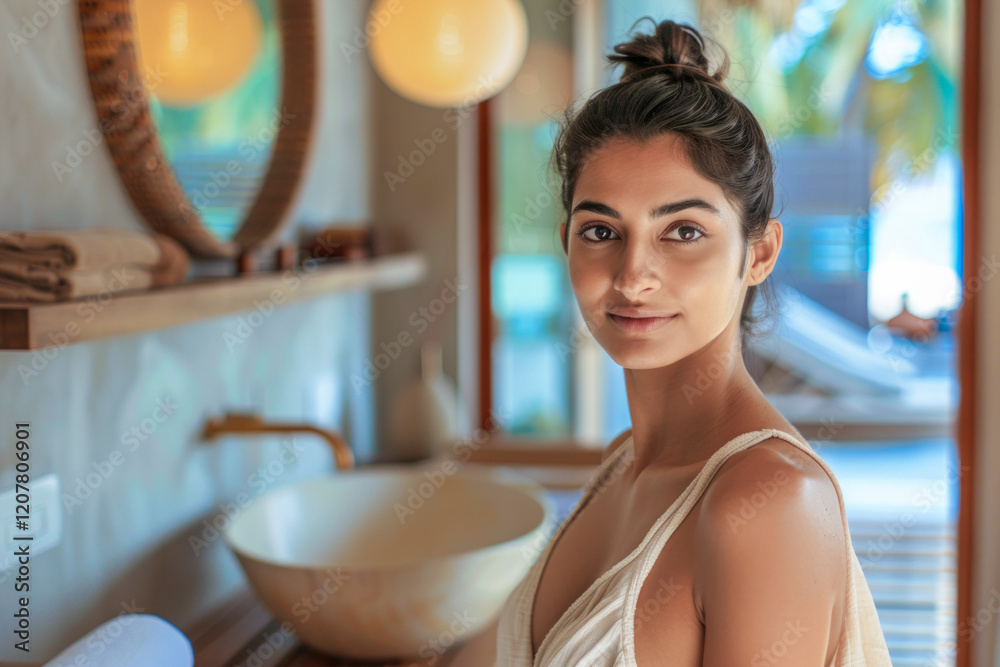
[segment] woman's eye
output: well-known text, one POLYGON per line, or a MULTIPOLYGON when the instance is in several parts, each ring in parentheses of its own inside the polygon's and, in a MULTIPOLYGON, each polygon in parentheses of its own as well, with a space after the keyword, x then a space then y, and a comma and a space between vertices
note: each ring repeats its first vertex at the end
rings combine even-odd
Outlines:
POLYGON ((694 242, 705 236, 698 228, 688 225, 683 225, 674 229, 671 233, 676 232, 679 234, 681 241, 688 242, 694 242))
MULTIPOLYGON (((593 225, 575 233, 576 235, 590 242, 600 242, 612 240, 619 238, 616 232, 606 225, 593 225)), ((676 239, 683 243, 695 243, 706 235, 695 226, 689 225, 682 225, 673 229, 670 233, 677 233, 680 237, 676 239)))
POLYGON ((579 235, 588 240, 596 242, 610 240, 616 236, 615 232, 608 227, 603 225, 595 225, 583 230, 579 235))

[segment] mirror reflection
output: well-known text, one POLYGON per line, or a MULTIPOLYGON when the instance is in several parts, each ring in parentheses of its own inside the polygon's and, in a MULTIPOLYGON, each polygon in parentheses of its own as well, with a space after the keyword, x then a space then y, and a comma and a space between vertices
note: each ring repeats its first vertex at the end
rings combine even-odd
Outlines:
POLYGON ((138 58, 152 113, 163 151, 189 201, 211 234, 222 241, 231 241, 253 203, 265 176, 277 132, 283 121, 280 111, 281 39, 276 3, 270 0, 133 0, 138 58))

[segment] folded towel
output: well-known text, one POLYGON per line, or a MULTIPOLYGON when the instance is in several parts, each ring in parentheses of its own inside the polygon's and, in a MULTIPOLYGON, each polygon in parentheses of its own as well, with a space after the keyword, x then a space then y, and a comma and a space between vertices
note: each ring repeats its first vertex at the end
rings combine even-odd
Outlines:
POLYGON ((62 230, 0 231, 0 265, 11 262, 26 263, 52 269, 66 269, 91 270, 127 264, 152 265, 159 261, 161 253, 152 233, 139 231, 97 227, 83 230, 62 230))
POLYGON ((180 283, 186 276, 190 267, 190 258, 188 252, 173 238, 154 232, 152 235, 159 248, 160 254, 160 260, 149 268, 151 276, 151 286, 155 287, 180 283))
POLYGON ((188 254, 174 239, 160 234, 98 228, 91 230, 48 232, 0 232, 0 300, 50 302, 100 294, 138 290, 181 282, 188 272, 190 261, 188 254))
POLYGON ((100 269, 84 271, 66 271, 54 284, 41 286, 19 281, 0 274, 0 299, 15 301, 21 300, 47 302, 78 298, 107 292, 112 294, 137 289, 144 289, 153 285, 150 271, 134 266, 124 266, 108 269, 100 269))

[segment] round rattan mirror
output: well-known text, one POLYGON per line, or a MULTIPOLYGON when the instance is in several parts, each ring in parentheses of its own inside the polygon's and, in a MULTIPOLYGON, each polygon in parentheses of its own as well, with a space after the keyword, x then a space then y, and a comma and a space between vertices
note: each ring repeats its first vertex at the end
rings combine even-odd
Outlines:
POLYGON ((315 114, 317 58, 315 0, 78 0, 86 65, 101 132, 130 198, 151 229, 174 237, 197 257, 229 258, 267 242, 286 223, 305 166, 315 114))

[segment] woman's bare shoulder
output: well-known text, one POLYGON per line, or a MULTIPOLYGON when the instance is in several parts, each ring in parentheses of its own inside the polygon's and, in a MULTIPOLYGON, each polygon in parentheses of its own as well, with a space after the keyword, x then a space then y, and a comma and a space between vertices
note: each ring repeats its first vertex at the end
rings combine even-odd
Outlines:
MULTIPOLYGON (((704 568, 722 567, 729 576, 749 576, 760 580, 795 580, 815 586, 822 580, 820 599, 829 604, 846 585, 846 535, 839 496, 833 480, 811 454, 780 438, 772 438, 731 456, 721 467, 706 490, 698 513, 696 530, 699 553, 706 557, 699 561, 704 568)), ((713 595, 710 591, 722 572, 703 572, 696 578, 702 603, 707 604, 713 595)), ((714 598, 725 596, 720 589, 714 598)))
POLYGON ((839 624, 831 621, 845 605, 847 568, 846 533, 834 481, 811 454, 780 438, 772 438, 731 456, 720 468, 706 490, 696 517, 694 545, 698 558, 692 587, 699 620, 727 630, 706 634, 705 664, 755 663, 760 647, 790 628, 811 630, 803 635, 795 634, 796 644, 787 652, 796 664, 821 664, 838 635, 839 624))
POLYGON ((814 456, 783 439, 775 437, 767 439, 747 449, 731 455, 718 470, 705 492, 701 511, 709 521, 723 519, 729 513, 740 509, 739 515, 758 513, 764 504, 794 504, 799 511, 811 512, 828 519, 835 519, 839 526, 842 514, 839 496, 833 479, 814 456))

